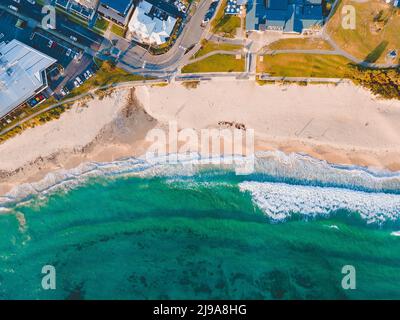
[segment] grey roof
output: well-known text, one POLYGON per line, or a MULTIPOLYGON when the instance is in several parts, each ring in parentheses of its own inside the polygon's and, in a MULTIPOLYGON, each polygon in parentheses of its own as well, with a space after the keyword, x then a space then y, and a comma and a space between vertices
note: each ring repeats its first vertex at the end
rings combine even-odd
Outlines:
POLYGON ((7 44, 4 43, 0 44, 0 117, 2 117, 34 95, 47 84, 45 70, 57 61, 56 60, 20 42, 16 40, 13 40, 7 44))
POLYGON ((270 28, 277 28, 285 32, 301 32, 305 28, 309 28, 314 25, 318 24, 322 24, 323 20, 322 11, 322 0, 266 0, 264 4, 264 0, 249 0, 247 9, 246 24, 246 30, 260 30, 261 27, 270 28))

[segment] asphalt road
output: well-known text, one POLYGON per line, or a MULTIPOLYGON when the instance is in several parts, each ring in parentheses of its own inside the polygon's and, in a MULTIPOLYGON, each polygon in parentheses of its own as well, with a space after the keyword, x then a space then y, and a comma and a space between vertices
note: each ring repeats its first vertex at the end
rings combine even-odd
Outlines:
MULTIPOLYGON (((70 20, 63 14, 57 13, 56 16, 56 30, 62 34, 67 37, 73 36, 77 38, 79 43, 94 50, 98 50, 101 44, 104 40, 104 38, 98 34, 70 20)), ((29 17, 37 22, 41 22, 45 15, 41 13, 42 9, 42 6, 36 3, 35 5, 30 4, 27 0, 20 0, 20 4, 19 4, 12 0, 1 0, 1 4, 7 7, 11 5, 18 8, 18 13, 29 17)))
POLYGON ((185 54, 186 50, 199 43, 205 30, 201 25, 205 15, 209 7, 213 0, 201 0, 194 14, 186 24, 182 32, 171 49, 167 53, 156 56, 152 55, 145 49, 137 45, 129 48, 122 55, 122 57, 119 62, 120 67, 132 72, 144 71, 152 72, 152 71, 175 72, 179 63, 185 54))

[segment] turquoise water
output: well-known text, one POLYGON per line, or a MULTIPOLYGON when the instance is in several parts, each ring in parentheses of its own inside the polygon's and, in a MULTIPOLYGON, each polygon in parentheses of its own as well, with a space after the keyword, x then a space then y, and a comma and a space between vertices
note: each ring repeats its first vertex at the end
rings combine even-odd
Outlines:
POLYGON ((391 231, 400 229, 397 220, 382 224, 368 224, 357 212, 341 209, 314 218, 292 212, 291 217, 279 221, 269 218, 254 201, 251 193, 240 189, 241 183, 254 179, 262 181, 260 177, 239 177, 229 172, 208 171, 188 177, 146 177, 92 178, 84 184, 69 191, 57 191, 45 197, 33 197, 29 202, 11 206, 11 212, 0 215, 0 298, 5 299, 263 299, 321 299, 400 298, 400 237, 392 236, 391 231), (47 264, 54 265, 57 273, 57 290, 43 290, 41 286, 41 268, 47 264), (342 275, 341 270, 344 265, 353 265, 356 269, 356 290, 343 290, 341 286, 342 275))

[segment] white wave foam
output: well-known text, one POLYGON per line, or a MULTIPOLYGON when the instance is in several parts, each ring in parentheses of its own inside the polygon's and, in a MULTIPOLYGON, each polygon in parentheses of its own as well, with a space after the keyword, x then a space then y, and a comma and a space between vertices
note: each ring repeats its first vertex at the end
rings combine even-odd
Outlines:
POLYGON ((283 220, 289 218, 293 213, 307 216, 328 215, 338 210, 342 209, 357 213, 369 223, 381 223, 388 220, 397 220, 400 216, 400 195, 380 193, 373 193, 343 189, 339 188, 292 185, 281 183, 259 182, 242 182, 239 185, 241 191, 251 192, 253 202, 267 215, 274 220, 283 220))
POLYGON ((265 152, 257 154, 255 166, 255 171, 268 174, 274 177, 283 177, 287 179, 295 179, 303 182, 307 182, 332 186, 343 186, 347 188, 362 188, 379 191, 382 190, 400 190, 400 171, 394 172, 387 170, 369 168, 351 165, 337 165, 329 163, 325 161, 316 159, 306 155, 296 153, 286 154, 277 150, 276 152, 265 152))
MULTIPOLYGON (((289 179, 300 181, 305 184, 324 185, 334 188, 303 187, 307 190, 332 190, 326 200, 328 204, 339 206, 342 200, 347 207, 346 197, 339 194, 348 195, 350 200, 354 194, 363 195, 363 199, 370 198, 369 204, 374 201, 374 193, 364 193, 348 190, 358 188, 380 192, 384 190, 400 191, 400 172, 393 172, 382 170, 377 170, 354 166, 338 166, 300 154, 291 154, 287 155, 281 152, 265 152, 257 154, 255 161, 255 172, 269 175, 278 181, 285 182, 289 179), (333 194, 338 194, 335 202, 333 194)), ((68 190, 84 183, 89 177, 105 176, 109 177, 132 176, 146 177, 161 176, 173 177, 178 176, 191 176, 197 173, 201 168, 234 169, 236 164, 244 158, 240 156, 232 156, 232 165, 210 165, 210 159, 205 159, 195 152, 179 159, 175 164, 168 164, 168 155, 149 159, 145 157, 135 158, 128 158, 106 163, 91 162, 82 164, 76 168, 69 170, 61 170, 50 173, 41 181, 34 183, 29 183, 18 186, 5 196, 0 197, 0 208, 29 199, 30 195, 37 195, 45 197, 56 190, 68 190)), ((313 206, 319 201, 318 196, 311 193, 308 196, 313 206)), ((282 213, 276 208, 270 212, 278 212, 283 217, 287 217, 285 205, 282 201, 282 213)), ((287 184, 288 194, 296 190, 303 190, 301 186, 294 186, 287 184)), ((324 204, 319 210, 317 205, 315 209, 319 212, 327 212, 324 204)), ((225 163, 219 157, 215 157, 213 163, 225 163)), ((390 199, 399 199, 394 195, 385 195, 390 199)), ((324 191, 320 191, 325 195, 324 191)))

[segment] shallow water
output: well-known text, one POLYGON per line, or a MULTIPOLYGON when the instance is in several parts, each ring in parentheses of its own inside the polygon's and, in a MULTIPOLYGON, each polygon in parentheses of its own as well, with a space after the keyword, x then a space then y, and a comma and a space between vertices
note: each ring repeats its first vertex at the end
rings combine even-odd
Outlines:
POLYGON ((340 171, 334 180, 332 172, 316 181, 313 176, 294 177, 293 161, 286 161, 293 170, 282 175, 278 170, 265 170, 271 163, 263 164, 264 171, 248 176, 237 176, 230 170, 200 170, 178 176, 178 170, 155 171, 141 176, 105 175, 93 176, 71 188, 61 188, 45 193, 36 193, 24 202, 8 203, 0 219, 0 298, 69 299, 209 299, 323 299, 400 298, 400 237, 392 233, 400 229, 398 202, 400 198, 396 174, 370 172, 360 168, 336 168, 325 163, 313 163, 316 172, 320 166, 340 171), (54 265, 57 273, 57 290, 42 290, 42 265, 54 265), (341 272, 343 265, 353 265, 356 269, 356 290, 345 290, 340 286, 343 276, 341 272), (350 174, 362 178, 352 179, 343 177, 350 174), (346 178, 353 183, 345 185, 346 178))

